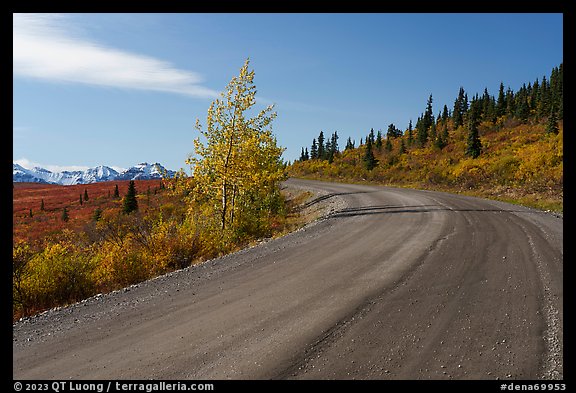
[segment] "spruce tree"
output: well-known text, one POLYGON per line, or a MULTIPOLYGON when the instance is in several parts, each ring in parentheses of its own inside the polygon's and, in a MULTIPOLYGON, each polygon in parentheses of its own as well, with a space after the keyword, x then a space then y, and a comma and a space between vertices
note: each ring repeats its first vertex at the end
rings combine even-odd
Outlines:
POLYGON ((532 90, 529 99, 529 106, 530 110, 536 112, 537 107, 538 105, 538 101, 540 94, 540 87, 539 83, 538 78, 537 78, 532 86, 532 90))
POLYGON ((429 132, 429 137, 431 141, 435 141, 436 139, 436 126, 434 121, 433 121, 430 127, 429 132))
POLYGON ((385 147, 386 151, 391 152, 393 148, 391 141, 392 140, 388 137, 387 136, 386 141, 385 147))
POLYGON ((508 87, 506 93, 506 115, 511 116, 515 114, 516 107, 515 102, 515 97, 514 92, 510 89, 512 88, 508 87))
POLYGON ((369 139, 371 144, 374 145, 375 143, 375 136, 373 128, 371 128, 371 130, 367 138, 367 140, 369 139))
POLYGON ((500 117, 505 115, 506 111, 506 97, 504 91, 504 84, 501 82, 500 84, 497 102, 496 103, 496 116, 500 117))
POLYGON ((458 96, 454 103, 453 113, 453 117, 454 127, 457 128, 461 125, 463 125, 463 116, 466 111, 467 107, 467 97, 463 88, 464 87, 460 87, 459 91, 458 96), (464 104, 466 99, 466 105, 464 104))
POLYGON ((537 106, 537 116, 540 118, 546 117, 550 113, 550 109, 549 102, 550 102, 549 95, 549 89, 547 81, 546 76, 543 76, 539 91, 539 96, 537 106))
POLYGON ((441 117, 441 119, 444 124, 447 123, 447 122, 449 115, 448 109, 446 105, 444 105, 441 117))
POLYGON ((521 122, 526 123, 528 119, 529 115, 528 98, 528 93, 527 88, 525 84, 519 89, 516 95, 516 108, 515 115, 521 122))
POLYGON ((426 123, 424 119, 419 117, 416 123, 417 137, 418 143, 420 147, 424 147, 428 139, 428 130, 425 125, 426 123))
POLYGON ((42 211, 46 210, 45 209, 44 199, 42 197, 41 202, 40 210, 42 211))
POLYGON ((332 151, 331 147, 331 143, 328 139, 325 144, 324 155, 324 159, 329 161, 330 163, 332 159, 332 156, 331 151, 332 151))
POLYGON ((409 146, 412 145, 413 141, 413 131, 412 120, 410 119, 407 132, 408 136, 408 140, 407 141, 409 146))
POLYGON ((380 129, 377 133, 375 143, 375 147, 379 150, 377 151, 381 151, 382 145, 383 145, 382 140, 382 133, 380 129))
POLYGON ((481 153, 482 146, 479 137, 478 129, 479 121, 479 111, 477 107, 478 100, 470 108, 468 115, 468 132, 467 145, 466 149, 465 154, 473 158, 477 158, 481 153))
POLYGON ((129 181, 129 185, 127 193, 124 198, 123 203, 123 213, 128 214, 138 209, 138 205, 136 197, 136 193, 135 184, 133 180, 129 181))
POLYGON ((432 94, 430 94, 429 98, 428 98, 426 110, 422 119, 423 123, 423 126, 426 131, 427 132, 434 122, 434 118, 432 106, 433 99, 432 98, 432 94))
POLYGON ((552 134, 558 134, 559 130, 558 125, 558 119, 554 106, 552 106, 550 114, 548 118, 547 127, 546 129, 547 133, 552 134))
POLYGON ((69 218, 69 215, 66 207, 64 207, 61 217, 62 221, 67 222, 68 222, 69 218))
POLYGON ((331 136, 331 137, 330 141, 326 143, 327 147, 326 151, 328 162, 332 163, 334 156, 339 152, 338 143, 339 136, 338 135, 336 130, 331 136))
POLYGON ((406 147, 404 142, 404 138, 401 138, 400 140, 399 153, 400 155, 405 153, 406 151, 406 147))
POLYGON ((352 138, 348 137, 347 142, 345 148, 345 150, 349 150, 354 149, 354 144, 351 139, 352 138))
POLYGON ((318 155, 318 149, 316 139, 314 138, 311 146, 310 157, 310 159, 315 159, 319 158, 318 155))
POLYGON ((83 200, 82 195, 81 193, 79 199, 80 205, 84 204, 83 203, 83 200))
POLYGON ((324 143, 325 140, 323 132, 321 130, 318 138, 318 157, 316 158, 323 159, 325 158, 325 147, 324 143))
POLYGON ((114 198, 119 198, 119 191, 117 183, 115 186, 114 193, 114 198))
POLYGON ((434 143, 436 147, 440 149, 441 150, 447 145, 448 137, 448 131, 447 124, 444 124, 441 132, 438 133, 434 143))
POLYGON ((87 189, 85 189, 84 192, 84 201, 88 201, 89 198, 88 195, 87 189))
POLYGON ((93 213, 92 218, 92 220, 96 222, 100 220, 102 215, 102 211, 101 208, 96 208, 93 213))
POLYGON ((366 143, 365 149, 365 153, 363 158, 363 162, 366 169, 370 171, 376 167, 378 163, 378 161, 375 157, 372 150, 372 143, 370 139, 368 139, 366 143))

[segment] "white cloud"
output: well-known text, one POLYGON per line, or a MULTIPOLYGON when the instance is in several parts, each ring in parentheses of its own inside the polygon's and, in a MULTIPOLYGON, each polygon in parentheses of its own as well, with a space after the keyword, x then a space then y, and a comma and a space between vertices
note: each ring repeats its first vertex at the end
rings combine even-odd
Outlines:
POLYGON ((195 72, 178 69, 168 62, 151 57, 127 52, 104 46, 81 36, 65 15, 43 14, 13 14, 13 72, 15 76, 36 78, 59 82, 79 83, 100 86, 168 92, 203 98, 217 98, 219 93, 200 85, 202 78, 195 72))
POLYGON ((35 167, 40 167, 48 170, 52 172, 73 171, 82 171, 90 168, 86 166, 80 166, 76 165, 66 166, 55 165, 43 164, 31 161, 26 158, 22 158, 13 161, 14 163, 19 165, 27 169, 32 169, 35 167))

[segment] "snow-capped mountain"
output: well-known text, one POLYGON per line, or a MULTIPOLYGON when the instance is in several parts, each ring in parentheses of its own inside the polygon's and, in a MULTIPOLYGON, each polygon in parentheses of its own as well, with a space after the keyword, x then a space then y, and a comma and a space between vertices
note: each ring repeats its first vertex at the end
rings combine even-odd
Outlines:
POLYGON ((18 164, 13 164, 13 182, 28 182, 47 183, 47 181, 40 177, 38 175, 35 171, 27 169, 23 167, 18 164))
MULTIPOLYGON (((132 180, 151 179, 162 178, 162 172, 166 170, 163 166, 158 163, 151 164, 145 163, 141 163, 124 171, 116 176, 115 180, 132 180)), ((168 177, 174 177, 175 171, 168 170, 168 177)))
MULTIPOLYGON (((66 185, 85 184, 99 182, 117 180, 135 180, 158 179, 162 177, 162 172, 166 170, 162 165, 156 163, 154 164, 142 163, 121 172, 119 172, 107 166, 99 166, 82 171, 72 171, 52 172, 46 169, 38 167, 31 169, 27 169, 18 164, 13 163, 13 182, 31 182, 46 183, 66 185)), ((168 177, 173 177, 176 171, 167 170, 168 177)))

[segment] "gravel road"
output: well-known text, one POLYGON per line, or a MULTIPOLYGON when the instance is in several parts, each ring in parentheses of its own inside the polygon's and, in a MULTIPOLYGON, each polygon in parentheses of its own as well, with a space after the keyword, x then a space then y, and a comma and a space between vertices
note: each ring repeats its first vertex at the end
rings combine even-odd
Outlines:
POLYGON ((383 187, 338 184, 290 179, 285 185, 311 190, 318 196, 308 204, 309 210, 323 205, 326 216, 289 235, 121 290, 18 322, 13 327, 13 379, 462 379, 563 379, 563 218, 549 213, 505 203, 445 193, 383 187))

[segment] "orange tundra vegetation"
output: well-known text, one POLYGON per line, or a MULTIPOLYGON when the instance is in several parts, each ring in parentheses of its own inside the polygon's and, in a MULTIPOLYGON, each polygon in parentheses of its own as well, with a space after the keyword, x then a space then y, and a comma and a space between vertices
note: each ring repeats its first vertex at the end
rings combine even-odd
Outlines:
MULTIPOLYGON (((96 209, 120 209, 122 198, 127 192, 129 180, 104 182, 66 186, 61 185, 37 183, 13 183, 13 241, 38 241, 51 234, 56 234, 65 228, 73 230, 80 230, 92 218, 96 209), (69 215, 69 222, 64 222, 61 218, 64 207, 66 207, 69 215), (119 192, 119 198, 114 198, 114 192, 117 184, 119 192), (84 200, 85 191, 88 195, 88 200, 84 200), (83 201, 80 205, 81 196, 83 201)), ((135 184, 143 204, 144 209, 157 206, 160 200, 157 194, 161 187, 161 180, 136 180, 135 184), (150 189, 150 199, 146 196, 150 189)))

